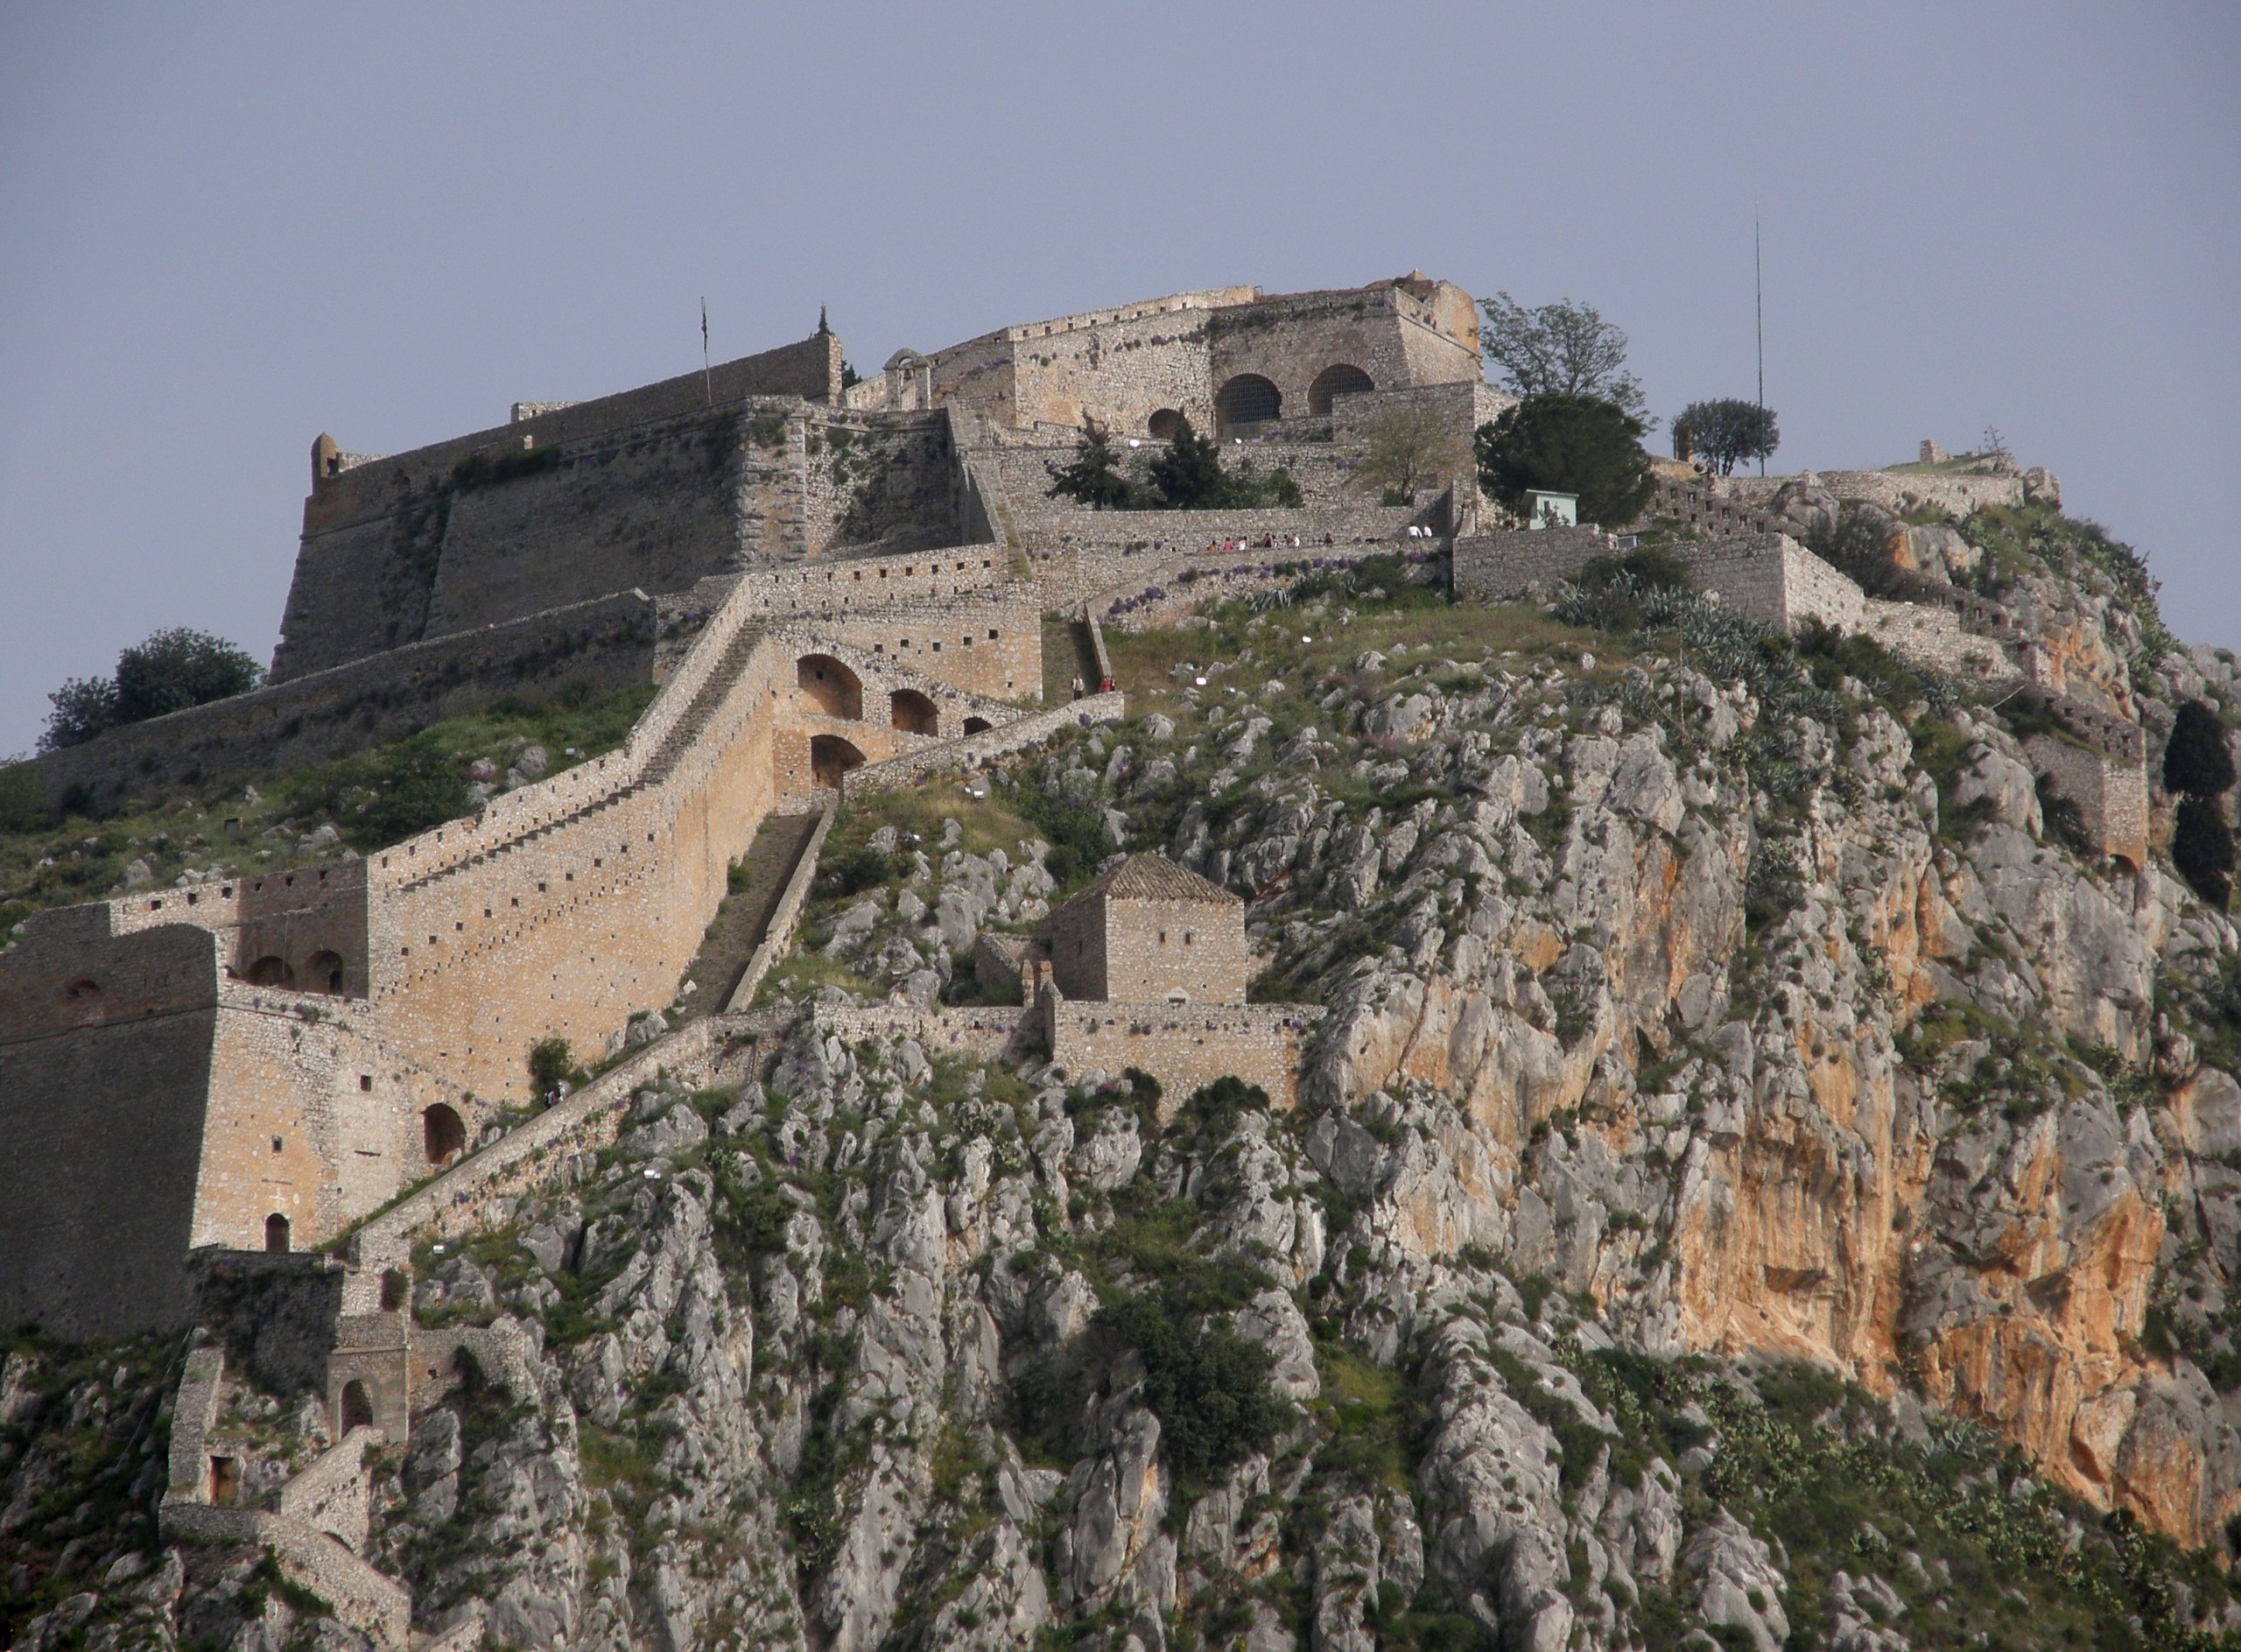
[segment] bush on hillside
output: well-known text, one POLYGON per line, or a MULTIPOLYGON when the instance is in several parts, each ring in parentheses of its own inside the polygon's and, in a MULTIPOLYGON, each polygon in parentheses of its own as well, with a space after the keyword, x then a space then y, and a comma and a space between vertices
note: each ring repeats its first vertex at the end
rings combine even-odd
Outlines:
POLYGON ((2179 706, 2163 758, 2163 784, 2171 793, 2210 798, 2230 790, 2236 784, 2236 771, 2225 728, 2214 709, 2203 700, 2191 699, 2179 706))
POLYGON ((2175 812, 2172 854, 2174 866, 2199 896, 2211 906, 2223 910, 2229 904, 2235 858, 2235 840, 2220 805, 2214 798, 2189 796, 2182 798, 2175 812))

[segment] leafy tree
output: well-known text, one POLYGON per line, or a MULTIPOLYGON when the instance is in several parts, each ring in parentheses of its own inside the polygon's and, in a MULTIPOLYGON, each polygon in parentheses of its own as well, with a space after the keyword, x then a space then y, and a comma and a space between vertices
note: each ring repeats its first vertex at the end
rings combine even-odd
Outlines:
POLYGON ((583 1082, 588 1075, 573 1059, 567 1039, 553 1036, 534 1043, 529 1051, 528 1065, 536 1094, 544 1098, 556 1098, 564 1084, 572 1086, 583 1082))
POLYGON ((1201 1482, 1269 1443, 1284 1420, 1286 1408, 1270 1388, 1268 1352, 1219 1320, 1191 1326, 1156 1297, 1128 1297, 1100 1311, 1098 1320, 1136 1349, 1144 1367, 1143 1401, 1160 1421, 1162 1449, 1180 1478, 1201 1482))
POLYGON ((2225 729, 2212 706, 2199 699, 2191 699, 2179 706, 2163 758, 2163 784, 2169 792, 2210 798, 2232 788, 2237 777, 2225 729))
POLYGON ((1163 507, 1173 509, 1216 509, 1232 503, 1230 481, 1220 462, 1220 446, 1214 439, 1197 432, 1186 416, 1178 416, 1174 434, 1166 451, 1155 457, 1149 467, 1149 477, 1163 507))
POLYGON ((1477 432, 1479 475, 1487 492, 1514 508, 1528 489, 1563 491, 1577 495, 1579 519, 1612 528, 1637 519, 1655 490, 1648 461, 1640 445, 1647 426, 1616 403, 1598 396, 1554 392, 1530 396, 1477 432))
POLYGON ((1363 427, 1365 453, 1353 476, 1357 487, 1377 492, 1389 503, 1405 503, 1416 486, 1450 478, 1466 470, 1472 460, 1468 441, 1434 410, 1401 404, 1386 408, 1372 417, 1363 427))
POLYGON ((1135 486, 1121 473, 1119 455, 1113 448, 1109 432, 1095 420, 1085 417, 1084 432, 1071 461, 1064 467, 1045 463, 1053 481, 1048 497, 1068 497, 1099 510, 1128 508, 1135 486))
POLYGON ((2182 797, 2175 812, 2172 854, 2174 867, 2203 901, 2223 910, 2228 904, 2231 892, 2231 874, 2236 861, 2233 833, 2224 819, 2222 807, 2214 798, 2188 795, 2182 797))
POLYGON ((128 725, 244 692, 262 685, 265 671, 246 651, 211 634, 182 628, 163 629, 121 653, 113 679, 73 678, 49 696, 53 710, 39 743, 43 751, 83 743, 109 728, 128 725))
POLYGON ((1522 398, 1554 394, 1600 397, 1647 424, 1640 382, 1623 369, 1628 339, 1622 330, 1604 320, 1593 306, 1565 300, 1535 307, 1524 306, 1503 292, 1482 302, 1481 348, 1489 360, 1502 369, 1501 383, 1522 398))
POLYGON ((1774 411, 1739 398, 1723 398, 1691 403, 1671 424, 1675 456, 1679 459, 1700 458, 1721 476, 1731 475, 1737 462, 1769 457, 1780 444, 1774 411))

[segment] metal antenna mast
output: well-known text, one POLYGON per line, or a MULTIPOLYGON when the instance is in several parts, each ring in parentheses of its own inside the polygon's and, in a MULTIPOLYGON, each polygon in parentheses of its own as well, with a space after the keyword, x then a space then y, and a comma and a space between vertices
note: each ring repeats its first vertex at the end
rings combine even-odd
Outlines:
MULTIPOLYGON (((1763 274, 1759 202, 1754 201, 1754 286, 1756 307, 1758 406, 1763 415, 1765 408, 1763 319, 1763 274)), ((1762 453, 1760 459, 1761 477, 1767 475, 1766 457, 1762 453)))

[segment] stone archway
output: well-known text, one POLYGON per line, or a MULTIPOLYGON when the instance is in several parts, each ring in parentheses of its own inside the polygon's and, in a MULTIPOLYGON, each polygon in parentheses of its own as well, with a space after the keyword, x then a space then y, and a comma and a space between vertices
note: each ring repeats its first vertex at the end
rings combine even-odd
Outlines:
POLYGON ((1371 391, 1375 389, 1374 383, 1366 372, 1349 363, 1335 363, 1325 368, 1313 381, 1309 390, 1309 407, 1310 414, 1323 416, 1331 414, 1335 397, 1371 391))
POLYGON ((448 1163, 464 1150, 466 1137, 465 1124, 458 1112, 447 1104, 435 1103, 423 1112, 425 1157, 429 1165, 439 1166, 448 1163))
POLYGON ((322 951, 313 954, 306 962, 306 971, 309 991, 341 995, 344 992, 345 973, 342 957, 332 951, 322 951))
POLYGON ((264 1250, 272 1254, 285 1254, 291 1250, 291 1222, 285 1214, 275 1213, 268 1215, 264 1222, 264 1250))
POLYGON ((1182 415, 1177 409, 1162 408, 1153 412, 1149 417, 1147 426, 1148 433, 1156 439, 1172 441, 1181 424, 1182 415))
POLYGON ((277 954, 269 954, 257 958, 249 967, 246 977, 250 984, 267 987, 289 987, 292 985, 292 975, 284 959, 277 954))
POLYGON ((811 767, 813 784, 819 788, 838 789, 845 775, 866 763, 864 754, 849 741, 836 735, 820 735, 812 737, 811 743, 811 767))
POLYGON ((992 726, 988 720, 976 716, 968 716, 963 721, 962 733, 966 735, 987 732, 992 726))
POLYGON ((1215 398, 1218 435, 1226 435, 1233 427, 1247 426, 1275 420, 1282 417, 1282 393, 1274 383, 1261 375, 1247 373, 1236 376, 1223 383, 1215 398))
POLYGON ((933 701, 923 692, 909 689, 898 689, 890 693, 891 726, 899 730, 922 735, 933 735, 938 732, 938 711, 933 701))
POLYGON ((838 659, 825 654, 810 654, 797 660, 797 685, 804 697, 821 714, 841 720, 862 721, 862 684, 854 671, 838 659))
POLYGON ((344 1384, 341 1393, 338 1419, 338 1433, 345 1438, 355 1428, 373 1426, 376 1419, 372 1398, 365 1382, 360 1379, 352 1379, 344 1384))

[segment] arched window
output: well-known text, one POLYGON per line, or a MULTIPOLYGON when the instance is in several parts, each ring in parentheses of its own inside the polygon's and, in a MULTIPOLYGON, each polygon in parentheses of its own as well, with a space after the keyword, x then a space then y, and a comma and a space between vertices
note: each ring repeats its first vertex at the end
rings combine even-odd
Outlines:
POLYGON ((852 670, 837 659, 826 655, 814 654, 800 657, 797 663, 797 684, 803 694, 822 714, 859 721, 862 717, 862 692, 861 681, 852 670))
POLYGON ((1282 394, 1271 381, 1257 374, 1241 374, 1226 382, 1216 396, 1217 434, 1226 434, 1234 427, 1254 425, 1281 418, 1282 394))
POLYGON ((930 698, 916 690, 895 690, 890 696, 892 726, 897 729, 915 734, 931 735, 937 734, 938 726, 938 711, 930 698))
POLYGON ((1309 406, 1311 414, 1321 416, 1331 413, 1334 397, 1372 391, 1375 387, 1371 376, 1357 367, 1345 363, 1337 363, 1325 368, 1311 383, 1309 391, 1309 406))
POLYGON ((813 784, 821 788, 838 789, 844 775, 863 765, 866 760, 862 752, 849 742, 838 736, 819 735, 811 741, 811 762, 813 784))
POLYGON ((963 734, 968 735, 988 731, 992 726, 988 720, 976 716, 969 716, 964 720, 962 726, 963 734))
POLYGON ((331 951, 322 951, 313 955, 306 964, 306 978, 309 990, 339 995, 344 991, 344 963, 339 954, 331 951))
POLYGON ((1163 408, 1151 413, 1147 426, 1149 434, 1156 439, 1172 440, 1179 426, 1182 416, 1178 410, 1163 408))
POLYGON ((447 1104, 437 1103, 424 1110, 424 1147, 426 1162, 432 1166, 446 1164, 463 1150, 466 1136, 464 1122, 458 1113, 447 1104))
POLYGON ((345 1384, 341 1393, 338 1432, 346 1437, 353 1429, 373 1426, 375 1422, 374 1406, 364 1381, 354 1379, 345 1384))
POLYGON ((266 1218, 264 1225, 264 1248, 268 1253, 283 1254, 290 1250, 290 1220, 285 1214, 275 1213, 266 1218))
POLYGON ((277 955, 268 954, 256 960, 249 967, 247 977, 251 984, 270 987, 285 987, 291 984, 290 973, 284 959, 277 955))

